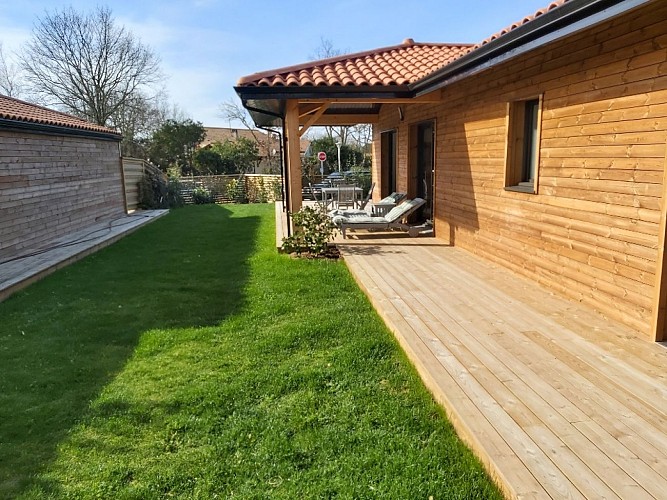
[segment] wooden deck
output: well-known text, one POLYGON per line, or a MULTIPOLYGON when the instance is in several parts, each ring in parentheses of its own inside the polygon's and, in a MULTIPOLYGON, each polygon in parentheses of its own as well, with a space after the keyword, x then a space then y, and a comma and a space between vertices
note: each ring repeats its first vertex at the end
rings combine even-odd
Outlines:
POLYGON ((400 235, 369 234, 338 243, 350 270, 407 353, 436 399, 441 403, 461 436, 474 450, 509 498, 580 498, 667 499, 667 348, 638 338, 630 328, 607 320, 584 306, 560 298, 531 282, 434 238, 405 238, 400 235))
POLYGON ((0 301, 5 299, 15 292, 51 273, 102 248, 111 244, 142 226, 168 213, 168 210, 148 210, 135 212, 117 219, 98 223, 62 237, 47 243, 42 247, 29 250, 14 258, 0 263, 0 301))

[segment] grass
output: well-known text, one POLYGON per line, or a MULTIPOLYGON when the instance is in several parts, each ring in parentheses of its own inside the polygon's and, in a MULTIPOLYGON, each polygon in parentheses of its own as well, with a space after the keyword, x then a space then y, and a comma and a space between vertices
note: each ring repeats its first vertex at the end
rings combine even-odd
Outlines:
POLYGON ((394 340, 348 273, 343 262, 295 260, 275 252, 272 205, 236 205, 181 208, 108 248, 54 274, 0 304, 0 498, 347 498, 501 498, 497 490, 432 400, 394 340))

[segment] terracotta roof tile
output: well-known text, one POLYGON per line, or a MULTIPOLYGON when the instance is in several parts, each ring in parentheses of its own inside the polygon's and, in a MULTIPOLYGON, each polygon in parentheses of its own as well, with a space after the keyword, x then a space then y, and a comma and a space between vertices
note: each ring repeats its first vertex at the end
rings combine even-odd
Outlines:
POLYGON ((571 0, 557 0, 552 2, 547 6, 539 10, 532 15, 524 17, 522 20, 518 21, 496 33, 488 37, 482 41, 476 44, 471 47, 459 57, 475 50, 493 41, 530 22, 544 14, 561 6, 564 4, 569 2, 571 0))
POLYGON ((111 129, 88 122, 75 116, 53 110, 6 96, 0 94, 0 118, 38 124, 90 131, 116 135, 120 135, 119 133, 111 129))
POLYGON ((355 54, 351 54, 295 66, 268 71, 241 78, 238 83, 239 86, 289 86, 296 87, 319 86, 365 86, 376 85, 389 86, 409 84, 444 66, 471 46, 467 44, 441 44, 417 43, 408 38, 400 45, 355 54))
POLYGON ((452 44, 416 43, 411 39, 407 39, 400 45, 318 61, 258 73, 241 78, 236 85, 249 87, 256 86, 276 87, 280 86, 297 87, 320 86, 399 86, 412 84, 454 61, 530 22, 542 15, 572 0, 556 0, 533 14, 522 19, 476 44, 452 44))

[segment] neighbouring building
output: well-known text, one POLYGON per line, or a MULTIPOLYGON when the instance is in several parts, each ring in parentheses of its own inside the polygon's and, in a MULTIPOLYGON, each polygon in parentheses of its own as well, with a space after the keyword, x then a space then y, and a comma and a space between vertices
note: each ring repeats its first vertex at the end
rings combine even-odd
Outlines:
POLYGON ((102 221, 114 219, 125 215, 125 206, 120 151, 121 136, 113 130, 87 122, 76 117, 0 95, 0 263, 48 245, 54 239, 102 221))
MULTIPOLYGON (((667 263, 664 258, 666 221, 667 85, 667 3, 662 0, 558 0, 476 45, 417 43, 409 39, 399 45, 255 74, 240 79, 235 89, 258 125, 282 126, 287 137, 289 166, 289 193, 300 193, 298 138, 313 125, 372 123, 374 128, 373 177, 379 187, 376 198, 395 190, 428 199, 426 218, 432 220, 436 237, 504 266, 632 327, 648 340, 667 340, 667 263)), ((299 195, 290 195, 290 211, 301 208, 299 195)))
MULTIPOLYGON (((258 145, 259 157, 258 161, 253 173, 279 173, 281 166, 281 138, 280 134, 257 129, 253 129, 214 127, 205 127, 205 138, 199 145, 200 148, 207 148, 213 143, 219 142, 223 143, 227 141, 235 141, 240 138, 244 138, 254 142, 258 145)), ((307 150, 310 143, 307 139, 301 139, 300 144, 301 155, 303 156, 307 150)))

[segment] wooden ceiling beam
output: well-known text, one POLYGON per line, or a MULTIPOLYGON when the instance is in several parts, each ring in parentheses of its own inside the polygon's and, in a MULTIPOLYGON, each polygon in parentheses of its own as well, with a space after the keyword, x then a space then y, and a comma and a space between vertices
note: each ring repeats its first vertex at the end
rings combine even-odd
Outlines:
MULTIPOLYGON (((325 112, 329 106, 328 103, 324 103, 311 115, 303 115, 308 117, 299 132, 299 137, 302 137, 309 128, 311 126, 316 123, 325 112)), ((302 118, 300 114, 299 120, 301 123, 302 118)))
POLYGON ((379 117, 375 114, 345 114, 331 115, 327 114, 322 116, 315 122, 310 124, 309 126, 331 126, 354 125, 363 123, 368 124, 373 124, 378 123, 379 117))
POLYGON ((325 98, 317 99, 301 99, 299 100, 301 104, 320 104, 325 103, 334 104, 338 103, 345 104, 411 104, 434 103, 442 102, 439 92, 434 93, 414 98, 393 98, 389 97, 385 98, 333 98, 329 99, 325 98))
POLYGON ((316 103, 314 104, 300 105, 299 108, 299 118, 301 119, 306 116, 315 112, 321 108, 322 104, 320 103, 316 103))

